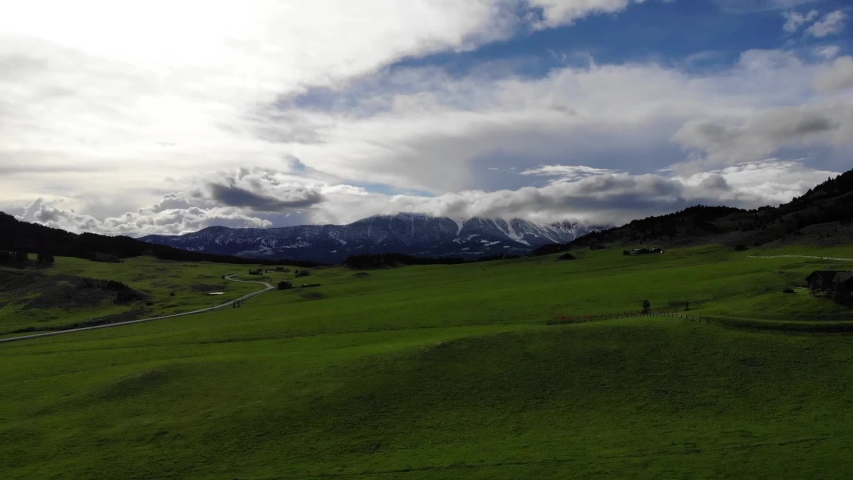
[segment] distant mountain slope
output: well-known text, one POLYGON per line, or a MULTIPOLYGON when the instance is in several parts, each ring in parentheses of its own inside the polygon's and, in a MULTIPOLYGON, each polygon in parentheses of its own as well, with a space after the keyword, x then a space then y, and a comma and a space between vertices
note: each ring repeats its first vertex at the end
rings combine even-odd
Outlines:
POLYGON ((778 207, 763 207, 756 210, 746 210, 724 207, 695 206, 676 213, 633 221, 624 226, 596 232, 569 242, 562 249, 600 244, 630 245, 652 243, 664 246, 710 243, 721 243, 733 246, 741 245, 748 247, 777 243, 793 242, 829 245, 853 242, 853 169, 810 190, 806 194, 778 207))
POLYGON ((198 232, 177 236, 149 236, 140 238, 147 242, 198 252, 232 255, 255 258, 275 258, 284 257, 322 262, 339 263, 351 255, 370 253, 396 253, 425 257, 451 257, 474 258, 479 256, 501 254, 524 255, 541 245, 567 242, 605 227, 585 226, 568 222, 542 225, 519 219, 507 221, 498 219, 472 218, 460 223, 450 218, 411 214, 396 214, 370 217, 347 225, 312 225, 262 229, 234 229, 223 227, 209 227, 198 232))
MULTIPOLYGON (((0 250, 9 251, 24 251, 30 253, 49 253, 59 256, 66 256, 109 261, 149 254, 162 259, 193 262, 198 261, 207 261, 221 263, 249 264, 258 262, 242 258, 198 252, 185 251, 164 245, 154 245, 125 236, 107 236, 89 233, 76 234, 38 224, 20 221, 8 214, 0 212, 0 250)), ((287 264, 301 266, 312 266, 313 262, 288 261, 287 264)))

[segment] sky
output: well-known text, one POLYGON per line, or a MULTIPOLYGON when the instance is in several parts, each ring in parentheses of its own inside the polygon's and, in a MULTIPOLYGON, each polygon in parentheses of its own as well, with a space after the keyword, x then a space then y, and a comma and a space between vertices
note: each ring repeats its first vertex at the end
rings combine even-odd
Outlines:
POLYGON ((0 209, 21 219, 77 232, 88 231, 115 235, 180 234, 215 225, 251 227, 349 223, 371 215, 413 212, 463 219, 476 216, 614 225, 699 204, 753 208, 785 202, 853 166, 853 7, 848 0, 244 0, 127 0, 31 0, 6 3, 0 22, 0 209))

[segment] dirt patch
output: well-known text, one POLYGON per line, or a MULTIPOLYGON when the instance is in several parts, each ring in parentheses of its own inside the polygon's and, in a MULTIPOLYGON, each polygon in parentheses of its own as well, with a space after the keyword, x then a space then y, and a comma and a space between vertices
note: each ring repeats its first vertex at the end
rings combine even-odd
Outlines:
POLYGON ((198 283, 194 283, 191 288, 195 292, 200 292, 204 293, 216 291, 221 291, 225 290, 225 285, 221 284, 217 285, 211 284, 198 283))
POLYGON ((43 276, 33 271, 18 270, 3 268, 0 271, 0 293, 14 293, 25 292, 43 276))
POLYGON ((170 378, 169 372, 164 370, 152 369, 127 377, 123 378, 112 384, 105 387, 102 393, 102 397, 113 399, 127 398, 143 394, 158 387, 167 384, 170 378))
POLYGON ((304 299, 309 300, 317 300, 325 298, 324 294, 320 292, 312 291, 313 292, 308 292, 300 293, 299 296, 304 299))
POLYGON ((97 307, 108 301, 119 304, 128 304, 138 301, 146 300, 147 296, 119 282, 104 280, 98 280, 66 275, 48 275, 34 271, 18 271, 0 268, 0 295, 7 304, 21 305, 24 310, 57 308, 65 310, 71 310, 97 307))

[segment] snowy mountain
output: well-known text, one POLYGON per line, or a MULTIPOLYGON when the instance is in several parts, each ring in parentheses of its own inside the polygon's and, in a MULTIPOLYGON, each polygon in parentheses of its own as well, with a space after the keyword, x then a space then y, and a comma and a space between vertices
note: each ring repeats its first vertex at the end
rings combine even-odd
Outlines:
POLYGON ((258 258, 284 258, 332 263, 339 263, 352 254, 393 252, 426 257, 439 257, 448 256, 472 258, 487 255, 505 254, 524 255, 540 245, 568 242, 586 234, 606 227, 586 226, 569 222, 541 225, 519 219, 506 220, 475 217, 464 221, 457 221, 449 218, 400 213, 402 214, 373 216, 347 225, 312 225, 259 229, 235 229, 224 227, 210 227, 197 232, 176 236, 147 236, 140 239, 146 242, 170 246, 186 250, 258 258))

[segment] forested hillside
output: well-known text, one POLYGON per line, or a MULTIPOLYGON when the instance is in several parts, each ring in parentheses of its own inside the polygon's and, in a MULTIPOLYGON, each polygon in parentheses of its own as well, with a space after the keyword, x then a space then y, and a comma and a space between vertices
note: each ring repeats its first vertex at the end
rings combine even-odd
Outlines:
POLYGON ((248 264, 283 264, 301 266, 315 266, 316 262, 287 260, 273 261, 251 260, 238 257, 190 252, 166 246, 149 244, 126 236, 108 236, 89 233, 75 234, 63 230, 21 221, 10 215, 0 212, 0 250, 82 258, 101 261, 118 261, 123 258, 127 258, 150 254, 160 259, 191 262, 206 261, 221 263, 248 264))
POLYGON ((763 207, 756 210, 746 210, 724 207, 695 206, 675 213, 632 221, 625 226, 592 233, 561 246, 547 246, 547 253, 580 246, 593 247, 609 244, 633 245, 653 242, 662 245, 694 245, 706 243, 720 243, 748 248, 768 244, 772 242, 782 243, 796 239, 805 243, 828 244, 846 241, 846 232, 851 229, 853 221, 853 169, 835 178, 831 178, 788 203, 775 207, 763 207))

